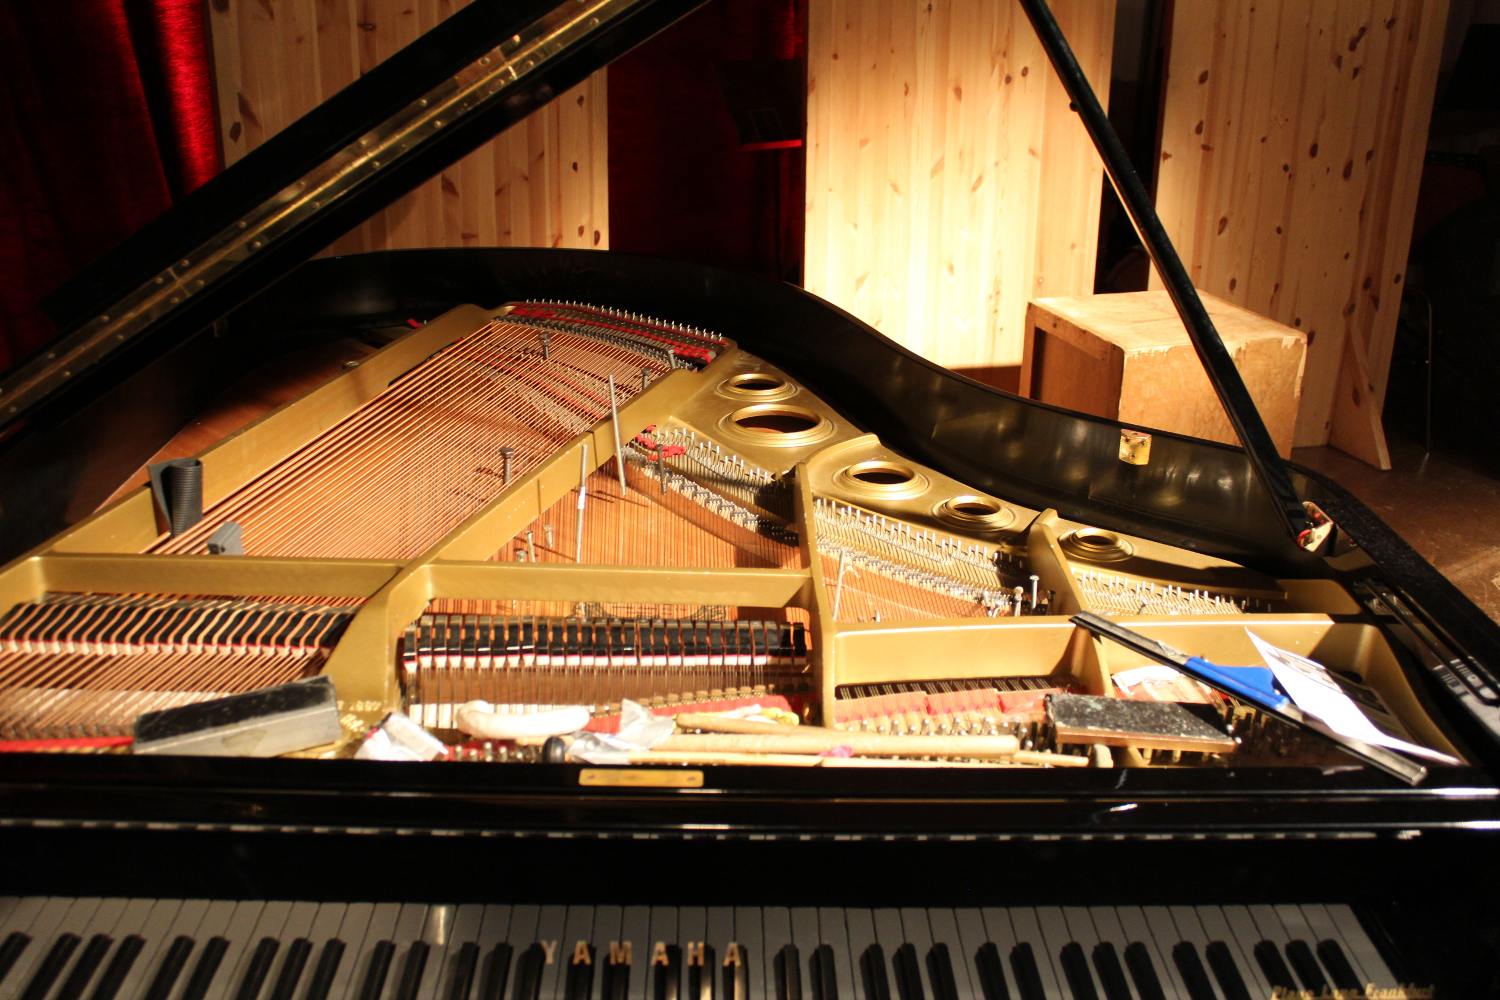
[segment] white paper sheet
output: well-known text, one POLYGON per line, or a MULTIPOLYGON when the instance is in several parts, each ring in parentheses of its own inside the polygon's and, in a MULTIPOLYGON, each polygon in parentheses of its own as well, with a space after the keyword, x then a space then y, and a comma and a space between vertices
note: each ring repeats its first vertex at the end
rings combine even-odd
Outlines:
POLYGON ((1326 668, 1317 662, 1268 643, 1247 628, 1246 632, 1286 693, 1302 712, 1318 718, 1333 731, 1350 738, 1448 764, 1462 764, 1457 758, 1384 733, 1342 689, 1326 668))

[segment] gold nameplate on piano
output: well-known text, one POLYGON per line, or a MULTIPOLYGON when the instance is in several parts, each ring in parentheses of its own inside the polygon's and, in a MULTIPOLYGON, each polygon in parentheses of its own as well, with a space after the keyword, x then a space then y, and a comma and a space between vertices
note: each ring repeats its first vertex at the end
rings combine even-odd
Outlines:
POLYGON ((633 768, 585 768, 580 771, 579 784, 585 786, 691 788, 704 787, 702 770, 633 768))

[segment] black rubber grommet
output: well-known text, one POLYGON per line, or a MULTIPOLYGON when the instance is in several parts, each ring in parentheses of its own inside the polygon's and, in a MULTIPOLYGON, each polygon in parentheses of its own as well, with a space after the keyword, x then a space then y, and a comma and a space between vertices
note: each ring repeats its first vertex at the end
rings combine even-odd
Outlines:
POLYGON ((566 762, 567 750, 567 745, 563 738, 555 736, 547 739, 544 743, 542 749, 542 763, 559 764, 566 762))

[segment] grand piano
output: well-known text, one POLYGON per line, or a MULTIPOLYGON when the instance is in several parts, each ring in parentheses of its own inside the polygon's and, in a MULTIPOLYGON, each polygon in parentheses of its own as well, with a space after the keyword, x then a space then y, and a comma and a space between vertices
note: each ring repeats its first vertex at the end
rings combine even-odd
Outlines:
POLYGON ((1346 995, 1495 996, 1500 798, 1500 630, 1354 498, 1318 474, 1281 461, 1044 2, 1024 2, 1188 326, 1244 448, 1122 425, 1012 396, 937 367, 799 288, 706 266, 606 252, 520 249, 421 250, 309 260, 349 227, 697 5, 682 0, 478 0, 235 165, 52 294, 46 305, 64 334, 0 381, 0 646, 0 740, 0 776, 0 1000, 774 1000, 1238 998, 1345 989, 1346 995), (1310 659, 1410 754, 1337 741, 1171 670, 1074 622, 1085 611, 1218 665, 1260 665, 1251 635, 1310 659), (100 502, 245 363, 345 335, 381 348, 316 389, 99 510, 100 502), (332 682, 338 735, 295 753, 255 757, 253 725, 222 739, 218 754, 147 754, 138 716, 312 677, 332 682), (549 713, 584 711, 592 733, 618 730, 628 704, 700 720, 659 746, 626 750, 497 735, 476 722, 544 729, 549 713), (426 761, 350 759, 392 712, 418 723, 442 748, 426 761), (775 736, 726 721, 726 708, 781 717, 775 736), (1144 730, 1139 706, 1164 707, 1188 727, 1144 730))

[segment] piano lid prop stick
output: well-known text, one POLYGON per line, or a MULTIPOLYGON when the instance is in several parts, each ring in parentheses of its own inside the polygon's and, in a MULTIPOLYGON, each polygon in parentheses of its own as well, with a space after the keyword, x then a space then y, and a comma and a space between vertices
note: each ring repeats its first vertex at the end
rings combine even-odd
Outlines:
POLYGON ((1155 662, 1173 667, 1223 693, 1246 703, 1291 725, 1320 734, 1348 753, 1412 785, 1420 783, 1427 776, 1427 769, 1390 750, 1338 734, 1316 717, 1304 713, 1285 695, 1274 689, 1271 671, 1267 668, 1219 666, 1196 656, 1191 657, 1158 640, 1154 640, 1091 612, 1081 612, 1071 618, 1071 622, 1097 635, 1110 639, 1155 662))
POLYGON ((588 468, 588 445, 585 441, 581 447, 580 470, 580 478, 578 490, 575 550, 575 563, 582 563, 583 536, 588 468))
POLYGON ((619 484, 622 498, 626 495, 626 481, 624 465, 624 453, 622 448, 619 423, 619 417, 614 377, 612 373, 608 379, 611 415, 615 457, 619 484))

